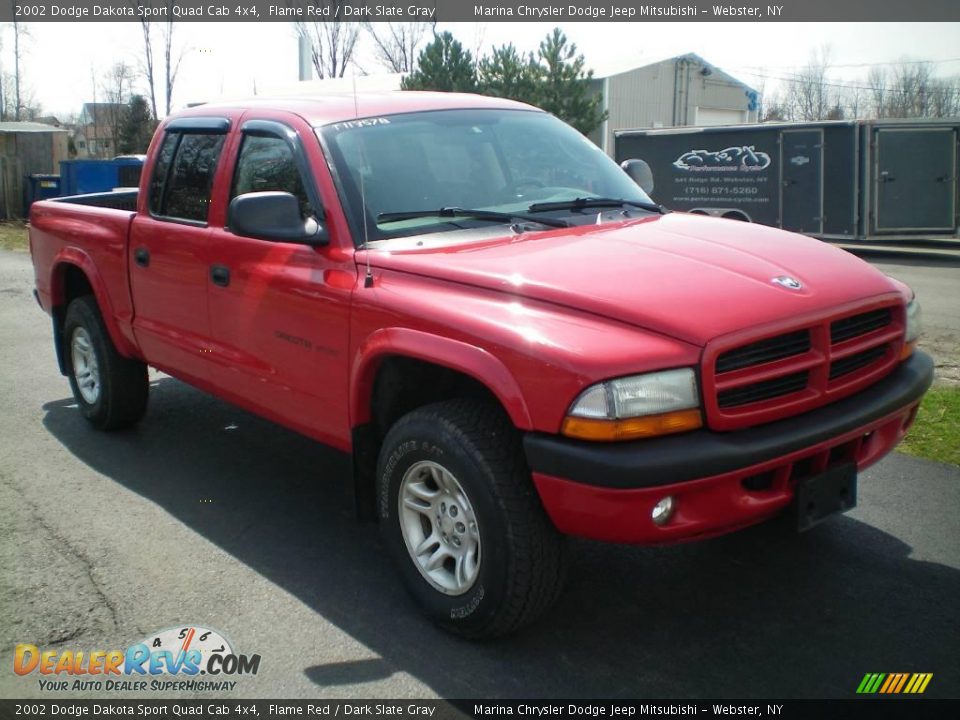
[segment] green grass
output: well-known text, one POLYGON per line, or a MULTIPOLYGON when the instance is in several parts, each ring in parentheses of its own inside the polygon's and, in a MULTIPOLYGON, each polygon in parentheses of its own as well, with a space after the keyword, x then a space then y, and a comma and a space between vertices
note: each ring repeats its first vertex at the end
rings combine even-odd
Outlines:
POLYGON ((20 250, 25 251, 28 247, 28 242, 27 229, 25 223, 14 221, 5 221, 0 223, 0 249, 7 250, 20 250))
POLYGON ((949 386, 933 387, 924 398, 915 423, 899 448, 903 453, 960 466, 960 387, 949 386))

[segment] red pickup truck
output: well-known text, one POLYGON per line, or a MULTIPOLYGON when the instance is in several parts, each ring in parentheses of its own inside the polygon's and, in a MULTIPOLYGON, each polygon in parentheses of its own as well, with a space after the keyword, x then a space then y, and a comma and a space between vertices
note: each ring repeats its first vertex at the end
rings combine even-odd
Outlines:
POLYGON ((881 458, 902 439, 933 376, 931 358, 916 350, 920 312, 911 290, 851 255, 809 238, 751 224, 667 212, 647 195, 642 161, 619 167, 581 135, 550 115, 518 103, 470 95, 400 93, 196 107, 164 120, 152 141, 139 190, 37 202, 32 206, 30 238, 39 304, 52 315, 57 357, 83 415, 97 428, 111 431, 134 424, 148 408, 148 365, 351 455, 357 512, 376 520, 405 583, 434 621, 469 638, 508 633, 542 614, 562 587, 564 534, 625 543, 672 543, 719 535, 789 512, 801 530, 856 503, 856 473, 881 458))

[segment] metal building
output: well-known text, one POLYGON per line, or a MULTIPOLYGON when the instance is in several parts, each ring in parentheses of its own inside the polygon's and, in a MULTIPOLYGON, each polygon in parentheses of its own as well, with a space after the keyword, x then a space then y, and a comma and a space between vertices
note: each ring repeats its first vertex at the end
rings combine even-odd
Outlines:
POLYGON ((613 154, 615 131, 633 128, 661 128, 687 126, 709 126, 757 122, 759 96, 755 90, 693 53, 689 53, 591 80, 593 88, 602 98, 602 106, 608 113, 608 119, 588 137, 609 154, 613 154))

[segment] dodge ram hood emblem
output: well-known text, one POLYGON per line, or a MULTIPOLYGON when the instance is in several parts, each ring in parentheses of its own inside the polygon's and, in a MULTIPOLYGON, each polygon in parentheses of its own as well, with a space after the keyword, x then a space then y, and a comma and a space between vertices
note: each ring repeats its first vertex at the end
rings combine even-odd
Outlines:
POLYGON ((772 278, 771 282, 790 290, 799 290, 803 287, 801 281, 789 276, 780 276, 772 278))

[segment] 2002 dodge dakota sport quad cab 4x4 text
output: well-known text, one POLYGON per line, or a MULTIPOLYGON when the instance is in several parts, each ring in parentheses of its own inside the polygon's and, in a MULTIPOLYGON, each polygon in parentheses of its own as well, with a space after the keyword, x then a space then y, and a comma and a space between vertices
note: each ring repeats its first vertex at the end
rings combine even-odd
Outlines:
POLYGON ((119 429, 137 422, 148 405, 148 365, 352 455, 354 492, 361 517, 374 518, 407 586, 434 621, 459 634, 477 638, 508 633, 543 613, 562 587, 564 534, 625 543, 674 543, 726 533, 790 511, 801 529, 855 504, 856 473, 884 456, 902 439, 933 376, 931 358, 916 350, 919 310, 910 290, 853 256, 818 241, 762 226, 662 211, 641 188, 644 164, 633 160, 622 169, 577 132, 546 113, 511 101, 455 94, 396 94, 199 106, 164 120, 151 143, 139 191, 80 196, 32 205, 30 240, 39 303, 52 315, 57 355, 83 415, 98 429, 119 429))

